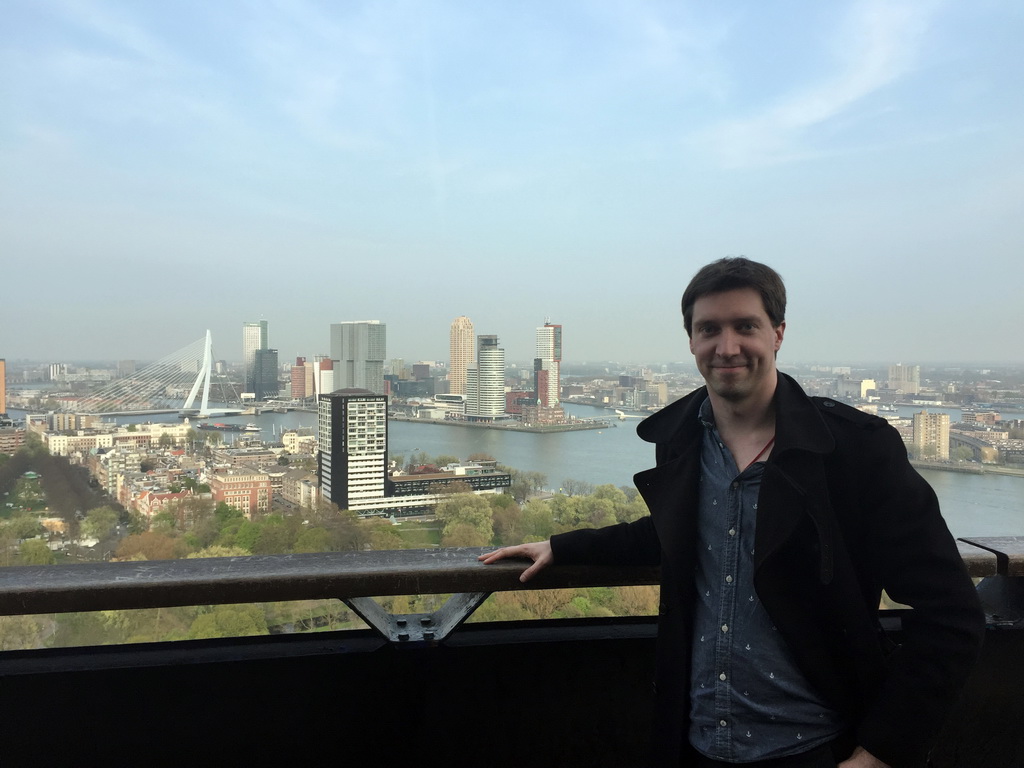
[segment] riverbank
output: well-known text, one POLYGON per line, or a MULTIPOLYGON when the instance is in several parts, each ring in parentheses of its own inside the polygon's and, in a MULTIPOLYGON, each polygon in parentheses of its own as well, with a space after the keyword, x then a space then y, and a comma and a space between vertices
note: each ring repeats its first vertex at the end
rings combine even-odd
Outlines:
POLYGON ((488 423, 484 422, 471 422, 455 420, 412 417, 394 414, 389 414, 389 420, 411 423, 420 423, 434 425, 462 427, 474 429, 482 429, 506 432, 521 432, 541 434, 589 430, 600 430, 617 427, 613 422, 601 421, 576 422, 537 426, 527 425, 517 422, 488 423))
POLYGON ((931 462, 915 460, 911 460, 911 465, 918 469, 923 469, 979 475, 990 474, 1024 477, 1024 468, 1016 468, 998 465, 985 465, 969 462, 954 464, 939 462, 931 462))

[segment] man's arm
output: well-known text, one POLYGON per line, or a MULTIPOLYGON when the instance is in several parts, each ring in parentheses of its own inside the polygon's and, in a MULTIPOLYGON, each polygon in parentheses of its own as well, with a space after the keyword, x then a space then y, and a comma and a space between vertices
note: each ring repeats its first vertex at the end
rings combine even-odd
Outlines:
POLYGON ((556 561, 565 564, 620 565, 634 565, 657 566, 660 561, 660 550, 656 533, 650 515, 633 522, 617 524, 598 529, 584 529, 557 534, 547 541, 504 547, 481 556, 477 559, 486 564, 509 558, 526 558, 534 561, 521 575, 519 580, 526 582, 544 568, 556 561))
POLYGON ((865 512, 871 516, 872 543, 867 556, 873 559, 885 590, 892 599, 913 608, 903 617, 902 644, 889 656, 884 684, 858 727, 858 741, 867 751, 897 765, 932 742, 976 659, 986 624, 978 597, 942 516, 933 490, 910 465, 902 441, 894 429, 886 425, 878 428, 869 447, 873 459, 869 462, 872 480, 866 498, 865 512))

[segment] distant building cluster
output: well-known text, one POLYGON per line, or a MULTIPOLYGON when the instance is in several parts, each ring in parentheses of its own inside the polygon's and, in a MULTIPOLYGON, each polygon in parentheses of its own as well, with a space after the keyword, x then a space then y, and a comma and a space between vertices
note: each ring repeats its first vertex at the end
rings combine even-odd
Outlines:
MULTIPOLYGON (((449 324, 449 360, 408 362, 387 356, 387 327, 379 320, 346 321, 330 324, 328 353, 296 357, 293 364, 279 366, 276 349, 269 347, 269 321, 243 322, 241 371, 221 359, 212 366, 221 378, 230 375, 261 408, 299 407, 317 413, 316 429, 288 431, 270 443, 247 433, 227 447, 216 430, 227 426, 190 421, 115 426, 94 414, 75 412, 96 384, 144 380, 135 360, 119 360, 112 368, 81 368, 64 362, 19 367, 20 386, 11 389, 6 361, 0 357, 0 453, 14 453, 32 433, 44 441, 49 451, 87 466, 102 488, 123 504, 148 518, 196 492, 195 487, 251 516, 269 513, 275 502, 302 507, 324 500, 363 515, 405 516, 426 514, 453 485, 479 493, 501 492, 512 480, 491 462, 465 462, 442 467, 400 467, 389 462, 388 419, 421 419, 489 428, 577 429, 581 420, 567 414, 565 404, 594 405, 609 411, 609 418, 638 418, 665 406, 703 383, 695 370, 636 368, 564 374, 562 325, 546 320, 534 329, 534 357, 528 365, 510 365, 497 334, 478 332, 472 320, 463 314, 449 324), (210 430, 206 451, 194 450, 198 430, 210 430), (22 425, 5 414, 8 407, 29 411, 22 425)), ((839 399, 891 420, 915 459, 1024 466, 1024 421, 1001 419, 999 403, 1024 411, 1024 394, 979 371, 970 377, 924 378, 920 364, 899 363, 863 371, 846 366, 812 366, 800 378, 810 393, 839 399), (947 411, 958 402, 966 404, 958 422, 947 411)), ((195 374, 211 370, 211 354, 202 361, 183 361, 172 366, 176 379, 161 386, 166 397, 182 399, 202 383, 195 374)))

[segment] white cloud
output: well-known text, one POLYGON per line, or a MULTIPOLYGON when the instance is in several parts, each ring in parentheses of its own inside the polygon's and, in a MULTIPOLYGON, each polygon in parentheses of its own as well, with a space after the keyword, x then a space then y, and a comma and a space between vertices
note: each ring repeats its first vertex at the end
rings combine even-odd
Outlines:
POLYGON ((834 37, 835 69, 811 85, 791 92, 759 114, 723 122, 703 133, 699 138, 710 145, 725 166, 736 168, 777 164, 823 153, 813 140, 813 131, 827 122, 847 115, 871 96, 905 76, 917 66, 921 46, 935 4, 915 2, 894 3, 883 0, 866 0, 855 5, 834 37))

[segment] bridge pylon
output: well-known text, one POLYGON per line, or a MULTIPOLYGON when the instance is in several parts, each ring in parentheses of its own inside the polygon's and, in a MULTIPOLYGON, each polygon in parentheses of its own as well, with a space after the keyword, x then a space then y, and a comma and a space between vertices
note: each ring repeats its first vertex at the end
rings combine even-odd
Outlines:
POLYGON ((209 417, 209 394, 212 365, 212 334, 207 328, 199 373, 183 405, 183 410, 188 410, 192 408, 200 387, 202 384, 202 397, 198 416, 204 418, 209 417))

